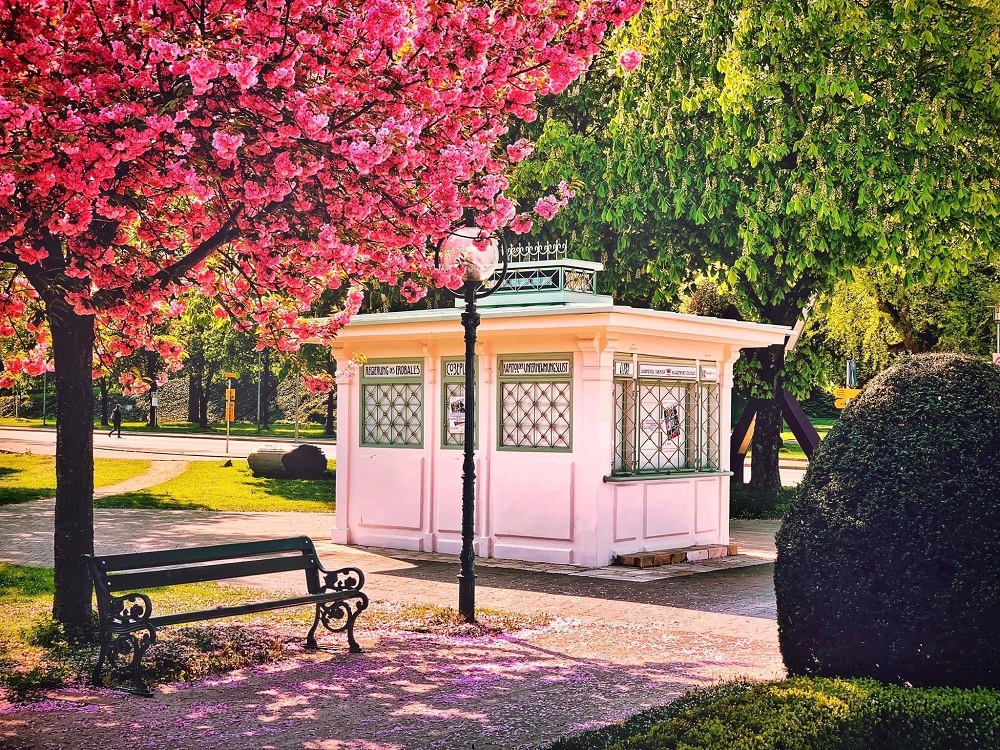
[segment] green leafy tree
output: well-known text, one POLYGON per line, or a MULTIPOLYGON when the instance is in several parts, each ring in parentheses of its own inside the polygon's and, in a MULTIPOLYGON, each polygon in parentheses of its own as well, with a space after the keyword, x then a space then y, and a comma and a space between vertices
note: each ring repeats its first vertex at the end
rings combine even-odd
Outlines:
POLYGON ((229 318, 220 318, 214 313, 215 305, 210 299, 193 294, 186 311, 177 324, 177 334, 184 341, 187 354, 184 369, 189 381, 188 421, 197 423, 203 429, 209 427, 210 388, 224 382, 223 373, 230 371, 248 373, 257 371, 256 334, 247 330, 242 330, 229 318))
MULTIPOLYGON (((696 268, 720 274, 750 320, 793 326, 808 304, 861 266, 891 267, 906 286, 967 272, 970 258, 986 256, 998 245, 1000 204, 1000 84, 995 77, 1000 55, 1000 6, 979 0, 899 0, 861 4, 852 0, 677 0, 655 0, 613 40, 611 50, 638 49, 645 57, 632 73, 605 67, 619 89, 604 111, 604 129, 595 141, 605 157, 598 175, 579 172, 589 209, 576 222, 597 225, 629 268, 643 268, 664 295, 685 283, 696 268)), ((759 490, 777 487, 781 414, 773 400, 758 412, 751 481, 759 490)), ((786 365, 783 346, 754 351, 747 363, 756 396, 769 397, 797 379, 786 365)), ((536 161, 564 160, 562 144, 547 151, 542 138, 536 161)), ((559 130, 546 122, 543 135, 559 130)))

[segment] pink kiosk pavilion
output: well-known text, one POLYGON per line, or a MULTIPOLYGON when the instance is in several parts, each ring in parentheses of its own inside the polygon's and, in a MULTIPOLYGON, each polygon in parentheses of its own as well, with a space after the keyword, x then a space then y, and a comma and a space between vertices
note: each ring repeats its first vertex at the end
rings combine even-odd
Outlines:
MULTIPOLYGON (((601 567, 618 555, 729 542, 729 440, 733 367, 742 349, 784 343, 789 328, 625 307, 595 292, 600 264, 567 258, 565 245, 537 245, 512 249, 509 275, 497 292, 481 302, 477 349, 476 556, 601 567)), ((333 344, 336 361, 363 360, 358 370, 338 378, 337 501, 333 542, 457 554, 461 550, 462 458, 464 423, 464 341, 459 308, 356 316, 333 344)))

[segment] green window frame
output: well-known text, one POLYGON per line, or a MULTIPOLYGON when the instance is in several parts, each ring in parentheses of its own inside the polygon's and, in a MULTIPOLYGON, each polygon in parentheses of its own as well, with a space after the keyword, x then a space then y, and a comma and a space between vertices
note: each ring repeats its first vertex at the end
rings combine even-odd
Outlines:
POLYGON ((553 452, 565 453, 572 452, 573 353, 547 353, 543 354, 515 354, 499 356, 497 362, 497 450, 553 452))
POLYGON ((424 360, 420 358, 389 359, 369 360, 361 366, 360 390, 360 445, 368 447, 422 448, 424 427, 424 360))
MULTIPOLYGON (((452 424, 450 404, 452 398, 464 398, 465 392, 465 361, 464 357, 441 358, 441 382, 442 410, 441 427, 442 431, 441 440, 441 448, 446 449, 460 449, 464 447, 464 430, 456 433, 451 431, 452 424)), ((478 376, 479 362, 477 356, 475 364, 477 370, 476 387, 476 448, 479 444, 478 437, 480 426, 478 419, 479 413, 479 397, 478 376)))
POLYGON ((718 363, 713 361, 664 359, 636 355, 630 358, 615 358, 613 383, 615 407, 613 476, 660 475, 688 472, 720 472, 721 421, 721 387, 718 381, 718 363))

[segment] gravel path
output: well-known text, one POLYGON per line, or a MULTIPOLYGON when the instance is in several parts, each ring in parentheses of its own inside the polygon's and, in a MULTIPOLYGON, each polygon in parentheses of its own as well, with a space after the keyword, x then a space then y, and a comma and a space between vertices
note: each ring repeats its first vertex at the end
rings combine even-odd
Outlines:
POLYGON ((543 630, 521 637, 471 639, 385 632, 360 635, 365 653, 356 656, 337 649, 190 685, 167 686, 153 699, 141 699, 105 691, 63 692, 60 697, 20 710, 0 710, 0 746, 13 750, 30 748, 100 750, 111 747, 146 748, 299 748, 311 750, 359 750, 444 749, 509 750, 542 747, 565 734, 624 718, 641 709, 668 702, 691 687, 738 676, 765 679, 783 675, 772 636, 749 632, 736 636, 707 630, 698 634, 664 631, 661 623, 615 624, 562 620, 543 630))

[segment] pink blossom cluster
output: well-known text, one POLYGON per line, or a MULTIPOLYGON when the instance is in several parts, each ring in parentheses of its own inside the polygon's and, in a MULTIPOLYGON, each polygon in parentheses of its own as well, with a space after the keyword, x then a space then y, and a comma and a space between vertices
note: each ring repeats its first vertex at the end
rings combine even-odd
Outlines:
MULTIPOLYGON (((501 6, 454 0, 431 4, 418 0, 223 0, 193 5, 175 0, 11 0, 0 8, 0 24, 8 31, 0 51, 0 267, 15 269, 16 279, 0 295, 0 321, 23 318, 27 300, 44 292, 49 312, 94 317, 99 342, 97 367, 141 348, 159 350, 170 367, 180 366, 180 348, 156 338, 157 324, 183 312, 183 296, 194 291, 217 299, 218 311, 262 332, 264 344, 288 349, 309 337, 327 341, 360 308, 366 283, 401 284, 405 299, 419 300, 428 284, 452 285, 454 274, 435 269, 431 249, 471 208, 484 232, 527 225, 504 194, 508 166, 532 152, 524 141, 502 148, 510 117, 533 120, 538 97, 560 91, 585 70, 611 25, 620 25, 639 10, 642 0, 514 0, 501 6), (324 321, 309 321, 310 308, 325 290, 345 288, 341 310, 324 321)), ((566 202, 568 192, 539 200, 534 213, 548 219, 566 202)), ((8 355, 6 368, 27 367, 27 360, 8 355)), ((149 387, 134 377, 127 388, 149 387)))
POLYGON ((638 51, 633 49, 629 49, 622 52, 619 57, 619 63, 625 70, 630 72, 636 69, 641 64, 642 58, 642 54, 638 51))

